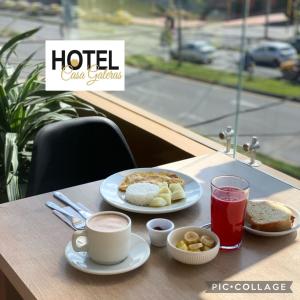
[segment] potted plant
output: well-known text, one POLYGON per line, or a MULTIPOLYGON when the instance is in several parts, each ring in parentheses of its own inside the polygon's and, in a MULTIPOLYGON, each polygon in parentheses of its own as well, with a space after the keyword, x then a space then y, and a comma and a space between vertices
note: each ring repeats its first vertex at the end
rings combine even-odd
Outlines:
POLYGON ((18 35, 12 38, 0 48, 0 176, 1 202, 15 200, 24 196, 27 174, 31 156, 31 147, 34 138, 38 130, 45 125, 53 122, 65 120, 79 116, 77 111, 84 110, 94 114, 99 114, 93 107, 81 102, 68 92, 54 91, 44 91, 44 81, 41 74, 44 68, 44 64, 39 64, 35 65, 29 74, 24 77, 24 68, 28 67, 34 54, 32 54, 19 64, 13 69, 8 67, 10 58, 14 53, 19 42, 31 36, 39 30, 38 28, 18 35))

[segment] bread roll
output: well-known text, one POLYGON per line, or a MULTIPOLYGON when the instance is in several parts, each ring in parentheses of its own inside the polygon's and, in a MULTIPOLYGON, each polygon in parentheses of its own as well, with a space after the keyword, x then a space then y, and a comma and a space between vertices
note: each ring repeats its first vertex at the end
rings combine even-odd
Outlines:
POLYGON ((246 221, 250 224, 251 228, 262 231, 275 232, 287 230, 292 228, 293 222, 295 217, 294 217, 292 212, 289 208, 278 202, 275 202, 266 200, 264 201, 248 201, 247 205, 246 214, 246 221))

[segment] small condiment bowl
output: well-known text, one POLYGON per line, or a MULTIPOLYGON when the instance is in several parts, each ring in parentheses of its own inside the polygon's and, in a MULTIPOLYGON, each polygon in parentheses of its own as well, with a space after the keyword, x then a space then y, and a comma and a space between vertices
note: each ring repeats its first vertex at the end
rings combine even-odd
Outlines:
POLYGON ((149 220, 146 225, 149 234, 150 240, 152 245, 159 247, 163 247, 166 246, 167 240, 168 235, 174 228, 175 227, 173 222, 167 219, 159 218, 149 220))
POLYGON ((220 241, 217 235, 211 231, 207 229, 196 226, 190 226, 186 227, 183 227, 176 229, 169 234, 167 238, 167 245, 168 253, 176 260, 185 264, 198 265, 207 263, 212 260, 216 257, 219 251, 220 247, 220 241), (176 243, 184 239, 184 234, 188 231, 193 231, 197 233, 201 236, 202 235, 206 235, 212 238, 215 242, 215 246, 209 250, 198 252, 192 252, 183 250, 176 247, 176 243))

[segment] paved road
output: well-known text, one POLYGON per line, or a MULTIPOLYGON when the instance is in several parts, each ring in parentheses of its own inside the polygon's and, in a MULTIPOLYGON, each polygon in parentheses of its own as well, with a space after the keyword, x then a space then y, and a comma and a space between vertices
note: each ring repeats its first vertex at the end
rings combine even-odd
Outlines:
MULTIPOLYGON (((236 99, 236 91, 231 89, 177 77, 162 74, 155 72, 128 68, 126 75, 126 91, 113 93, 116 95, 163 117, 208 137, 217 138, 220 128, 234 124, 234 119, 236 99)), ((241 144, 249 140, 252 135, 257 135, 262 143, 261 151, 276 158, 300 165, 300 130, 299 126, 300 116, 300 104, 247 92, 243 92, 242 96, 239 132, 240 137, 237 143, 241 144)))

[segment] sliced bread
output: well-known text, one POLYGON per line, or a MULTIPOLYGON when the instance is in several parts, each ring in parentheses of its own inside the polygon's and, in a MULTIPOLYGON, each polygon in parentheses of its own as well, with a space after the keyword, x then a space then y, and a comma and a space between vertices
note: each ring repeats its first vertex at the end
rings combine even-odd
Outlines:
POLYGON ((278 202, 275 202, 266 200, 264 201, 248 201, 247 205, 246 214, 246 220, 252 228, 257 230, 264 231, 272 232, 288 230, 288 229, 292 228, 293 222, 295 217, 294 217, 292 212, 289 208, 278 202))

